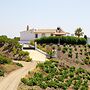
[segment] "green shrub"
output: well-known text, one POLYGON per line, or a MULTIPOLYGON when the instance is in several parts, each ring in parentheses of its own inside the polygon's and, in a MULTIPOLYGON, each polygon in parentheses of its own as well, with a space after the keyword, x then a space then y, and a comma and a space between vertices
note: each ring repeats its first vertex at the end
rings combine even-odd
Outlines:
POLYGON ((45 43, 48 44, 53 43, 54 44, 58 44, 58 40, 60 39, 60 44, 66 44, 64 43, 69 44, 84 44, 82 45, 86 44, 86 39, 84 38, 79 38, 71 36, 51 36, 49 37, 43 37, 35 40, 36 42, 41 44, 45 43))
POLYGON ((88 90, 88 87, 81 85, 83 86, 79 89, 82 90, 88 90))
POLYGON ((76 58, 78 58, 78 53, 76 53, 76 58))
POLYGON ((80 55, 82 55, 82 52, 80 52, 80 55))
POLYGON ((69 51, 72 51, 72 48, 69 48, 69 51))
POLYGON ((79 44, 79 49, 81 47, 79 44))
POLYGON ((70 80, 66 80, 67 86, 69 87, 72 83, 72 79, 68 79, 70 80))
POLYGON ((70 53, 69 52, 68 57, 71 57, 72 59, 72 53, 70 53))
POLYGON ((86 47, 84 50, 85 51, 87 51, 86 47))
POLYGON ((85 48, 88 46, 84 45, 85 48))
POLYGON ((28 57, 27 57, 25 61, 28 62, 32 61, 32 58, 28 57))
POLYGON ((78 82, 77 80, 73 87, 75 89, 73 90, 78 90, 80 88, 81 82, 79 79, 78 82))
POLYGON ((72 54, 72 51, 69 51, 70 54, 72 54))
POLYGON ((11 61, 11 59, 7 58, 4 56, 0 55, 0 64, 9 64, 11 61))
POLYGON ((57 88, 58 86, 56 81, 52 80, 51 79, 48 83, 48 86, 51 87, 57 88))
POLYGON ((32 41, 31 39, 30 44, 34 46, 35 44, 33 40, 32 41))
POLYGON ((51 51, 47 51, 47 53, 50 57, 51 59, 52 57, 54 54, 54 53, 51 49, 51 51))
POLYGON ((23 67, 24 66, 20 63, 16 63, 17 66, 23 67))
POLYGON ((71 67, 70 68, 70 72, 74 72, 75 71, 75 67, 73 66, 71 67))
POLYGON ((88 56, 88 52, 85 52, 84 55, 87 56, 88 56))
POLYGON ((90 64, 90 60, 88 56, 87 57, 83 59, 84 63, 88 65, 90 64))
POLYGON ((63 51, 61 52, 66 53, 66 50, 64 49, 61 50, 63 51))
POLYGON ((90 44, 86 45, 89 47, 87 48, 90 48, 90 44))
POLYGON ((84 49, 80 49, 81 53, 83 50, 84 49))
POLYGON ((48 87, 47 83, 43 81, 40 85, 41 88, 46 89, 48 87))
POLYGON ((26 51, 19 51, 19 56, 28 56, 30 54, 26 51))
POLYGON ((69 73, 70 78, 74 77, 74 73, 72 72, 69 73))
POLYGON ((42 47, 45 48, 46 44, 42 44, 42 47))
POLYGON ((76 71, 77 74, 84 73, 86 71, 82 68, 78 68, 76 71))
POLYGON ((76 51, 77 51, 77 48, 73 49, 76 51))
POLYGON ((4 70, 0 69, 0 76, 4 76, 4 70))
POLYGON ((60 45, 58 48, 58 51, 62 50, 61 49, 60 45))
POLYGON ((87 57, 85 58, 89 60, 90 59, 88 55, 87 57))

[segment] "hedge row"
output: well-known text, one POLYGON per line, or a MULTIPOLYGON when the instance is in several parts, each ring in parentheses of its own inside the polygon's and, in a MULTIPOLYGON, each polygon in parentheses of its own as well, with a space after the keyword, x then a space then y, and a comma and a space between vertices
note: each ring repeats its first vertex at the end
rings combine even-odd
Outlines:
POLYGON ((45 43, 48 44, 53 43, 54 44, 58 44, 60 40, 60 44, 65 44, 63 43, 70 44, 84 44, 82 45, 86 44, 86 39, 85 38, 81 38, 70 36, 51 36, 49 37, 43 37, 35 40, 36 42, 41 44, 45 43))

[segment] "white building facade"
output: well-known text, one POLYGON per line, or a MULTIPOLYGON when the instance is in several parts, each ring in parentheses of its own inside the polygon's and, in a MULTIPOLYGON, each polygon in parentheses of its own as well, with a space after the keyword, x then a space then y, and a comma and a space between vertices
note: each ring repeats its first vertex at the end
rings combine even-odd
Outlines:
POLYGON ((27 30, 25 31, 20 32, 20 42, 23 43, 27 43, 31 40, 33 40, 37 38, 40 38, 46 36, 44 37, 53 36, 57 36, 68 35, 70 33, 65 32, 60 28, 59 27, 55 29, 29 29, 29 26, 27 26, 27 30))

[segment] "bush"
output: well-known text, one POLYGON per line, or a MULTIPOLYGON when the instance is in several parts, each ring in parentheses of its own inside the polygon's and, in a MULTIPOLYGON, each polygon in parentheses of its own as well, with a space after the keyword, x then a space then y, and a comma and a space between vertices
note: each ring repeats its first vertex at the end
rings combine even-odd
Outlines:
POLYGON ((58 48, 58 51, 62 50, 61 49, 60 45, 58 48))
POLYGON ((70 53, 69 52, 68 57, 71 57, 72 59, 72 53, 70 53))
POLYGON ((65 53, 66 53, 66 51, 63 47, 62 52, 65 53))
POLYGON ((88 56, 88 52, 85 52, 84 55, 87 56, 88 56))
POLYGON ((77 51, 77 48, 75 48, 75 51, 77 51))
POLYGON ((87 57, 85 58, 89 60, 90 59, 88 55, 87 57))
POLYGON ((73 66, 71 67, 70 68, 70 72, 74 72, 75 71, 75 67, 73 66))
POLYGON ((80 49, 81 53, 83 50, 84 49, 80 49))
POLYGON ((69 72, 71 73, 69 74, 70 78, 74 77, 74 73, 73 72, 69 72))
POLYGON ((88 65, 90 64, 90 60, 89 57, 87 57, 83 59, 84 63, 88 65))
POLYGON ((86 47, 84 50, 85 51, 87 51, 86 47))
POLYGON ((0 55, 0 64, 9 64, 11 61, 11 59, 7 58, 4 56, 0 55))
POLYGON ((23 67, 24 66, 20 63, 16 63, 17 66, 23 67))
POLYGON ((76 53, 76 58, 78 58, 78 53, 76 53))
POLYGON ((26 51, 20 51, 19 54, 19 56, 28 56, 30 54, 26 51))
POLYGON ((35 40, 36 42, 41 44, 45 43, 48 44, 53 43, 54 44, 58 44, 58 40, 60 39, 60 44, 66 44, 64 43, 69 44, 81 44, 85 45, 86 43, 86 39, 84 38, 79 38, 71 36, 51 36, 49 37, 43 37, 35 40))
POLYGON ((32 40, 29 42, 31 43, 29 44, 34 46, 35 44, 33 40, 32 40))
POLYGON ((87 48, 90 48, 90 44, 86 45, 89 47, 87 48))
POLYGON ((82 52, 80 52, 80 55, 82 55, 82 52))
POLYGON ((48 87, 47 83, 43 81, 40 85, 41 88, 46 89, 48 87))
POLYGON ((27 79, 25 78, 21 78, 21 82, 24 82, 22 83, 27 84, 27 79))
POLYGON ((27 57, 25 61, 28 62, 32 61, 32 58, 28 57, 27 57))
POLYGON ((0 69, 0 76, 4 76, 4 70, 0 69))

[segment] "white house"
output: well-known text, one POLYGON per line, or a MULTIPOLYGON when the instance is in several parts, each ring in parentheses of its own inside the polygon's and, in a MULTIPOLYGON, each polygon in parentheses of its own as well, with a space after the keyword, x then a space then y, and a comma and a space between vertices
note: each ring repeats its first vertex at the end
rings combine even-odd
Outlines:
POLYGON ((46 36, 46 37, 51 36, 57 36, 68 35, 69 33, 68 32, 64 32, 61 28, 57 27, 56 29, 29 29, 29 28, 28 24, 27 27, 26 31, 24 31, 20 32, 20 42, 23 43, 27 43, 31 40, 33 40, 37 38, 40 38, 46 36))

